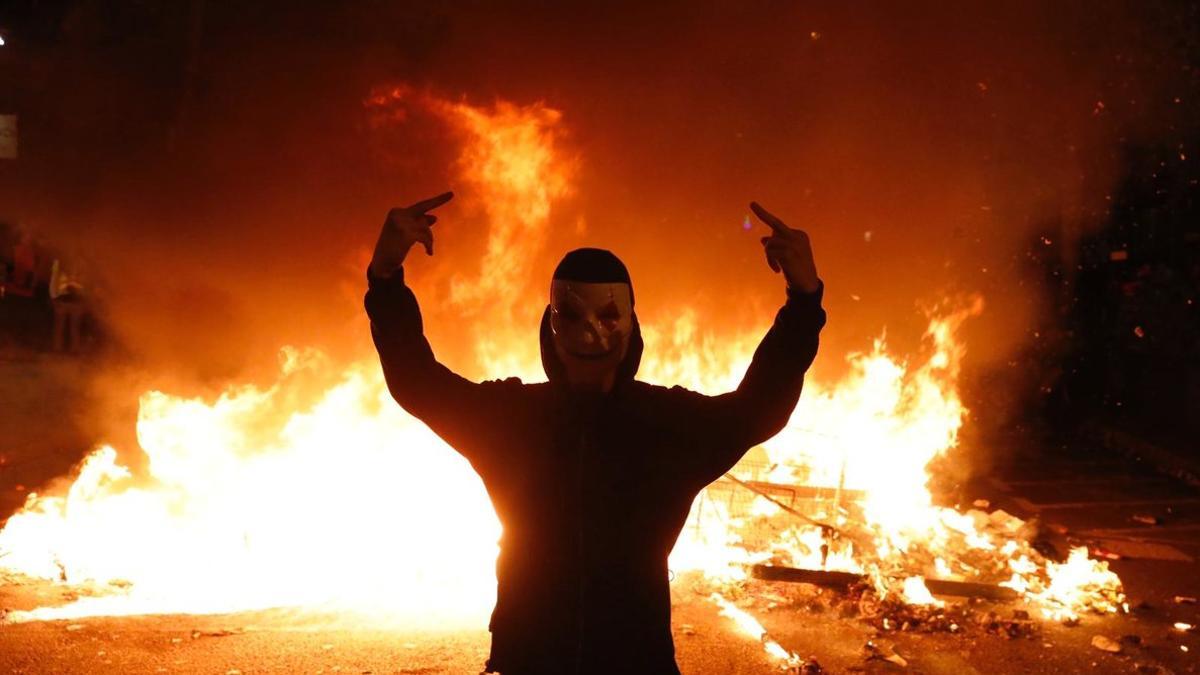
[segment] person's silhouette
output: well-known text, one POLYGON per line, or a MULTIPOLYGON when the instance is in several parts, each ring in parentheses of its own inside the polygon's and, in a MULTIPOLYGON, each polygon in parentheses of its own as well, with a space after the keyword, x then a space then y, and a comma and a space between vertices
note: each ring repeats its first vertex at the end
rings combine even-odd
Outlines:
POLYGON ((762 240, 769 265, 788 279, 787 298, 736 390, 716 397, 634 380, 643 348, 628 271, 613 253, 595 248, 570 251, 556 268, 540 333, 542 358, 549 382, 525 384, 516 379, 475 383, 456 374, 437 361, 424 335, 416 297, 405 284, 402 263, 414 242, 433 253, 432 210, 452 199, 448 193, 388 213, 369 270, 365 304, 388 388, 398 403, 466 457, 482 478, 503 528, 496 571, 499 592, 491 620, 492 646, 486 670, 506 675, 623 674, 677 674, 671 630, 667 559, 698 492, 729 469, 749 448, 772 437, 786 424, 798 400, 805 373, 816 354, 825 314, 821 306, 822 290, 807 237, 752 203, 751 208, 773 231, 762 240))

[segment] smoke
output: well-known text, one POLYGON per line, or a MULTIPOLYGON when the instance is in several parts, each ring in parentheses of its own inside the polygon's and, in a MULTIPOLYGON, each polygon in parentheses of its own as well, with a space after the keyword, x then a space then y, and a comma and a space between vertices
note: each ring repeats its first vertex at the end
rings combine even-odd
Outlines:
MULTIPOLYGON (((721 335, 764 324, 782 299, 782 281, 766 269, 755 228, 742 227, 751 198, 812 235, 831 317, 816 375, 836 376, 844 352, 863 348, 885 327, 899 352, 916 345, 927 321, 919 309, 958 293, 982 293, 988 310, 966 328, 970 359, 1000 363, 1025 342, 1043 300, 1026 282, 1025 252, 1036 233, 1069 242, 1103 218, 1123 143, 1170 134, 1179 118, 1172 105, 1187 83, 1170 33, 1180 11, 1165 3, 1007 3, 968 10, 942 3, 883 3, 869 10, 790 3, 624 3, 590 8, 571 3, 446 3, 262 4, 251 10, 209 3, 105 12, 103 2, 79 2, 40 22, 51 37, 11 40, 25 83, 16 95, 23 114, 21 170, 5 169, 4 214, 89 257, 108 321, 124 349, 159 379, 214 384, 273 372, 280 345, 320 346, 341 359, 370 353, 360 304, 366 255, 387 208, 452 188, 467 202, 482 199, 459 174, 462 139, 432 116, 415 115, 385 134, 372 127, 363 101, 377 86, 403 83, 485 109, 499 101, 556 111, 562 151, 579 159, 572 192, 552 203, 545 240, 524 271, 536 287, 566 248, 588 244, 611 248, 627 261, 635 280, 643 323, 667 323, 685 307, 697 310, 704 328, 721 335)), ((452 204, 439 222, 437 256, 410 264, 416 285, 487 276, 480 263, 505 259, 487 248, 486 216, 452 204)), ((460 308, 426 306, 432 327, 456 367, 479 368, 460 328, 460 308)))

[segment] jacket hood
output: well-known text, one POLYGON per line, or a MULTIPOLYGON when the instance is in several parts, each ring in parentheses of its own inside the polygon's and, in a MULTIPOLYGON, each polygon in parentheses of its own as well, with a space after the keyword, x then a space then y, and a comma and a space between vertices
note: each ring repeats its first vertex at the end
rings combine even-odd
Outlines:
MULTIPOLYGON (((544 311, 540 326, 539 340, 542 364, 550 382, 566 384, 565 366, 559 358, 555 349, 550 323, 551 308, 548 304, 544 311)), ((639 368, 644 346, 636 310, 632 315, 632 327, 625 357, 618 365, 613 387, 633 380, 639 368)))

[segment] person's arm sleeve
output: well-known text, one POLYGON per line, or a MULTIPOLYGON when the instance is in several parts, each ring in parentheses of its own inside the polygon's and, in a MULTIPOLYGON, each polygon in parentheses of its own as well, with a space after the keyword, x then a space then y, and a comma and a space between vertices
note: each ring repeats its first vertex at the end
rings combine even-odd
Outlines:
POLYGON ((404 281, 404 272, 402 267, 390 276, 379 279, 368 272, 368 289, 364 302, 370 322, 372 338, 377 349, 386 383, 392 396, 402 408, 423 422, 458 451, 474 463, 491 443, 481 442, 496 434, 500 416, 497 412, 504 390, 520 383, 515 380, 475 383, 453 372, 437 360, 423 330, 423 323, 416 297, 404 281))
POLYGON ((733 466, 747 450, 773 437, 785 427, 799 400, 805 376, 818 351, 820 332, 826 322, 826 313, 822 307, 823 285, 811 294, 789 288, 786 302, 776 315, 774 322, 758 346, 746 373, 736 390, 717 396, 706 396, 690 392, 686 427, 687 447, 681 462, 705 484, 719 477, 733 466))

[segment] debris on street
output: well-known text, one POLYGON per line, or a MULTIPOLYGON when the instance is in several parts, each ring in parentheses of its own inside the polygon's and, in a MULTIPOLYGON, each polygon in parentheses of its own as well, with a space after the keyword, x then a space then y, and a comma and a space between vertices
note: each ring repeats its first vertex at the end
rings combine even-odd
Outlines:
POLYGON ((1091 645, 1095 648, 1099 650, 1111 653, 1122 653, 1122 648, 1121 644, 1103 635, 1094 635, 1091 641, 1091 645))

